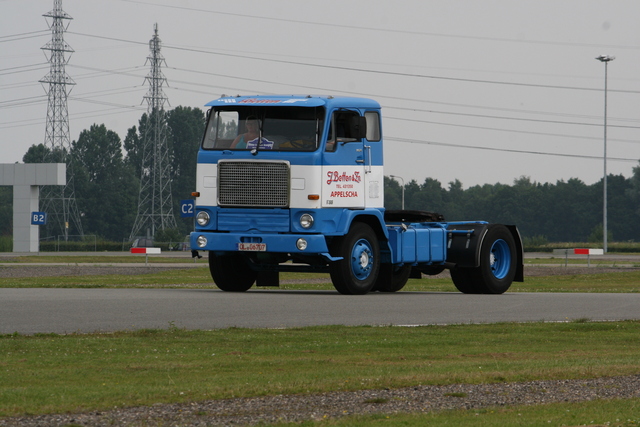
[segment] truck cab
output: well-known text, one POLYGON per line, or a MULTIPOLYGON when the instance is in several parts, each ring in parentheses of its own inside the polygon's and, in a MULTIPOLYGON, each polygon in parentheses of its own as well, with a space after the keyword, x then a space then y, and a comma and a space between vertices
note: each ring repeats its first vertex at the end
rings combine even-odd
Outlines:
MULTIPOLYGON (((398 291, 416 267, 428 271, 455 265, 447 261, 447 239, 453 239, 457 225, 421 219, 409 228, 403 216, 390 220, 385 220, 382 122, 380 105, 374 100, 350 97, 262 95, 254 96, 223 97, 209 103, 206 129, 197 160, 196 207, 196 227, 191 236, 191 248, 197 251, 208 251, 211 274, 217 286, 226 291, 246 291, 255 283, 260 286, 278 286, 279 271, 328 271, 337 290, 346 294, 360 294, 375 290, 398 291)), ((485 229, 485 223, 465 223, 464 231, 485 229)), ((513 245, 513 259, 517 260, 518 238, 516 230, 513 245)), ((509 276, 513 276, 517 269, 509 265, 509 276)))

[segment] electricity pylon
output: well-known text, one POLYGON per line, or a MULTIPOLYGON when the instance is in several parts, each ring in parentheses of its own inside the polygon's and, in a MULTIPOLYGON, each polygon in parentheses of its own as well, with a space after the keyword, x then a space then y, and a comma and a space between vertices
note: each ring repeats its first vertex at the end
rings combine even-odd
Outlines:
POLYGON ((76 203, 75 197, 69 126, 67 102, 70 89, 75 83, 66 72, 65 67, 68 61, 64 54, 75 52, 64 40, 64 34, 72 18, 62 10, 62 0, 54 0, 54 6, 53 10, 43 15, 47 20, 52 33, 52 39, 41 48, 47 57, 50 67, 49 73, 39 81, 44 86, 48 96, 48 103, 44 146, 49 148, 42 161, 46 163, 67 163, 67 180, 65 186, 42 186, 41 210, 47 212, 49 220, 47 231, 48 236, 62 235, 66 242, 70 234, 83 235, 83 231, 76 203))
POLYGON ((167 126, 164 105, 168 100, 164 95, 162 87, 167 81, 161 70, 162 64, 167 65, 161 53, 161 41, 158 35, 158 25, 154 24, 154 35, 149 43, 150 53, 146 62, 151 64, 151 69, 145 80, 151 86, 144 98, 148 105, 146 122, 142 134, 142 158, 138 212, 130 237, 130 240, 142 234, 151 237, 155 237, 156 231, 177 227, 173 212, 172 202, 169 151, 167 141, 167 126))

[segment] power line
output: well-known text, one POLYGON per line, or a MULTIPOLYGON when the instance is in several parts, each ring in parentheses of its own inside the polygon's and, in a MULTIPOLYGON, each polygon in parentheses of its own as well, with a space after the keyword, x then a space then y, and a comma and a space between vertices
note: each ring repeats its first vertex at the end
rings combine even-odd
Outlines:
MULTIPOLYGON (((385 108, 392 108, 402 110, 410 110, 424 112, 432 114, 442 114, 468 116, 483 118, 530 121, 538 123, 551 123, 571 125, 602 126, 599 124, 594 124, 566 121, 538 120, 534 119, 504 117, 500 116, 439 111, 435 110, 404 108, 390 106, 385 108)), ((315 66, 334 69, 381 73, 381 74, 400 75, 398 73, 383 71, 369 70, 352 67, 337 67, 337 66, 308 63, 296 61, 286 61, 240 55, 243 58, 262 61, 270 61, 309 66, 315 66)), ((573 87, 554 85, 535 85, 486 80, 461 79, 465 81, 482 83, 503 84, 511 85, 514 84, 526 86, 581 90, 596 91, 602 91, 600 89, 573 87)), ((221 53, 198 49, 175 46, 165 46, 165 48, 189 51, 201 52, 207 54, 233 56, 239 56, 239 55, 221 53)), ((437 104, 450 105, 457 107, 472 108, 479 108, 497 110, 507 110, 494 107, 487 107, 449 103, 441 103, 433 101, 415 100, 421 102, 429 102, 437 104)), ((103 103, 99 101, 95 101, 85 98, 75 97, 72 99, 81 101, 124 108, 133 108, 129 106, 113 103, 103 103)), ((113 70, 103 70, 91 67, 77 67, 96 71, 134 77, 140 77, 134 74, 123 72, 117 72, 113 70)), ((247 81, 251 81, 281 85, 294 86, 309 88, 309 86, 293 85, 289 83, 271 82, 265 80, 253 79, 241 79, 247 81)), ((147 44, 141 42, 84 34, 78 34, 80 35, 137 44, 147 44)), ((401 75, 426 78, 435 78, 447 80, 460 80, 446 77, 425 75, 421 74, 406 74, 402 73, 401 75)), ((187 81, 176 81, 188 85, 196 84, 200 87, 220 88, 220 86, 204 85, 187 81)), ((509 110, 529 114, 553 114, 558 116, 562 114, 528 111, 509 110)), ((371 95, 374 97, 392 99, 401 99, 405 101, 410 101, 406 98, 392 97, 388 97, 377 95, 371 95)), ((235 76, 223 75, 212 73, 201 73, 204 74, 219 75, 224 77, 239 78, 235 76)), ((639 128, 634 126, 615 126, 618 127, 632 129, 639 128)), ((442 123, 441 124, 450 126, 473 127, 470 126, 447 124, 442 123)), ((586 116, 571 115, 567 114, 566 117, 581 117, 590 118, 586 116)), ((621 91, 623 93, 640 93, 639 91, 621 91)), ((412 121, 411 119, 401 118, 393 118, 399 120, 405 120, 412 121)), ((563 135, 556 135, 561 136, 579 138, 577 136, 563 135)), ((418 120, 414 120, 426 123, 438 123, 418 120)), ((533 132, 515 131, 509 132, 528 133, 533 132)), ((187 90, 189 89, 173 88, 173 90, 187 90)), ((491 130, 491 128, 474 127, 477 128, 491 130)), ((618 119, 621 120, 636 121, 632 119, 618 119)), ((198 72, 194 70, 182 70, 185 71, 198 72)), ((350 92, 339 91, 339 93, 348 93, 350 92)), ((327 91, 326 87, 320 90, 327 91)), ((432 35, 425 32, 424 35, 432 35)))
MULTIPOLYGON (((493 37, 466 35, 441 33, 418 31, 401 30, 377 27, 356 26, 351 23, 348 27, 349 30, 357 30, 409 35, 414 36, 423 36, 452 38, 468 40, 476 40, 523 44, 565 46, 599 48, 614 48, 621 49, 640 50, 640 46, 626 45, 589 44, 587 43, 516 39, 493 37)), ((190 11, 201 13, 208 13, 226 16, 232 16, 244 19, 248 18, 260 20, 264 20, 299 24, 307 26, 312 25, 333 28, 345 29, 344 24, 325 22, 307 21, 265 16, 263 15, 252 15, 244 12, 239 13, 215 11, 204 9, 181 6, 158 4, 145 1, 135 0, 121 0, 122 2, 142 4, 150 6, 159 7, 190 11)))
MULTIPOLYGON (((446 112, 434 110, 428 110, 412 108, 398 107, 389 106, 386 108, 392 108, 401 110, 420 111, 433 114, 444 114, 468 116, 472 116, 495 119, 518 120, 575 125, 600 126, 599 124, 592 124, 575 122, 540 120, 521 118, 515 118, 499 116, 483 115, 478 115, 466 113, 446 112)), ((118 70, 106 70, 93 67, 89 67, 77 66, 80 68, 100 72, 139 77, 140 76, 122 71, 132 69, 128 68, 118 70)), ((478 106, 450 103, 430 101, 425 101, 431 103, 455 106, 498 110, 503 111, 508 109, 483 106, 478 106)), ((239 77, 217 73, 205 72, 194 70, 189 70, 176 67, 171 68, 176 70, 201 74, 235 78, 239 77)), ((565 115, 571 117, 589 117, 584 116, 565 114, 537 112, 538 111, 519 111, 531 114, 544 114, 565 115)), ((261 83, 280 84, 282 83, 256 79, 242 79, 261 83)), ((123 108, 132 108, 132 106, 112 103, 103 103, 101 104, 116 106, 120 105, 123 108)), ((435 123, 422 120, 413 120, 406 118, 396 118, 394 119, 409 121, 435 123)), ((187 81, 176 81, 187 84, 195 84, 202 88, 202 84, 195 83, 187 81)), ((632 128, 634 129, 639 127, 611 125, 613 127, 632 128)), ((401 99, 404 101, 410 101, 410 99, 395 97, 385 97, 393 99, 401 99)), ((73 99, 79 100, 85 102, 93 102, 89 100, 75 97, 73 99)), ((384 97, 380 95, 368 95, 379 98, 384 97)), ((510 131, 521 133, 532 133, 521 131, 510 131)), ((636 121, 632 119, 617 119, 621 120, 636 121)), ((204 85, 206 86, 222 88, 218 86, 204 85)), ((569 135, 556 135, 560 136, 573 137, 569 135)), ((326 90, 326 88, 316 88, 314 89, 326 90)), ((423 100, 415 100, 413 101, 426 102, 423 100)), ((469 126, 459 125, 462 127, 471 127, 469 126)), ((94 102, 100 104, 100 100, 94 102)), ((299 86, 303 88, 309 86, 299 86)), ((486 130, 492 128, 482 128, 486 130)), ((444 125, 455 126, 451 124, 444 125)), ((549 136, 554 134, 545 134, 549 136)))
POLYGON ((49 66, 49 62, 46 62, 42 63, 34 64, 19 66, 6 68, 0 69, 0 73, 5 72, 3 71, 16 70, 25 68, 36 67, 45 67, 49 66))
POLYGON ((0 75, 7 75, 14 74, 23 73, 27 71, 33 71, 40 70, 48 68, 49 64, 47 63, 40 63, 42 64, 37 64, 17 67, 7 68, 0 70, 0 75), (31 68, 27 70, 24 68, 31 68))
MULTIPOLYGON (((405 138, 391 137, 385 137, 386 140, 416 144, 469 149, 503 152, 522 154, 530 154, 546 156, 577 158, 600 160, 602 160, 602 157, 577 154, 555 153, 550 153, 541 151, 523 150, 476 146, 463 144, 447 143, 432 141, 418 140, 405 138)), ((613 157, 607 157, 608 160, 627 162, 638 162, 640 159, 636 159, 613 157)))
POLYGON ((142 76, 135 74, 129 72, 129 71, 138 70, 142 68, 138 66, 133 67, 129 67, 118 69, 104 69, 93 67, 76 65, 72 65, 73 68, 81 69, 85 70, 94 71, 95 73, 91 74, 87 74, 76 77, 79 78, 85 78, 89 76, 94 76, 99 73, 140 78, 142 78, 142 76))
POLYGON ((0 90, 11 90, 19 88, 30 87, 36 86, 39 84, 36 82, 23 82, 21 83, 14 83, 6 85, 0 85, 0 90))
MULTIPOLYGON (((539 119, 523 118, 500 116, 496 116, 480 114, 466 113, 451 112, 432 110, 417 109, 394 107, 395 109, 418 111, 433 114, 438 114, 460 116, 480 118, 484 118, 505 120, 520 121, 555 124, 587 126, 594 126, 601 127, 602 123, 595 123, 575 122, 555 120, 543 120, 539 119)), ((613 128, 634 129, 640 129, 640 126, 610 125, 607 126, 613 128)))
MULTIPOLYGON (((271 62, 289 65, 296 65, 329 69, 344 71, 349 71, 373 74, 387 75, 401 77, 408 77, 439 80, 474 83, 479 83, 497 85, 516 86, 536 88, 558 89, 569 90, 599 91, 603 90, 599 88, 578 87, 572 86, 550 85, 500 81, 450 77, 412 73, 395 72, 391 71, 373 70, 361 68, 332 65, 318 64, 314 64, 296 61, 291 61, 275 59, 259 58, 252 56, 237 54, 214 52, 201 49, 178 47, 174 47, 167 45, 167 49, 173 49, 230 57, 271 62)), ((640 91, 608 89, 609 92, 626 93, 640 93, 640 91)))
POLYGON ((12 35, 0 36, 0 43, 11 42, 23 40, 27 39, 40 37, 47 34, 49 32, 46 30, 39 30, 39 31, 17 34, 12 35))
POLYGON ((6 108, 10 108, 18 106, 32 105, 32 104, 41 102, 47 99, 47 95, 38 95, 40 96, 35 96, 18 99, 4 101, 0 101, 0 109, 6 108))
MULTIPOLYGON (((509 129, 458 124, 440 122, 434 121, 404 118, 385 115, 385 120, 396 120, 438 125, 474 129, 525 134, 569 138, 601 141, 602 137, 591 137, 587 136, 563 134, 543 132, 528 131, 509 129)), ((639 144, 640 140, 620 139, 618 138, 614 139, 609 137, 609 141, 621 142, 639 144)))
MULTIPOLYGON (((549 115, 565 117, 580 118, 602 120, 602 116, 596 116, 577 114, 540 111, 509 108, 495 107, 483 105, 476 105, 456 103, 437 101, 419 99, 415 99, 395 97, 377 96, 379 98, 396 99, 404 102, 409 101, 432 104, 456 107, 498 111, 504 111, 514 113, 521 113, 535 115, 549 115)), ((640 122, 640 119, 622 118, 612 118, 613 120, 631 122, 640 122)), ((421 110, 409 107, 390 107, 393 108, 411 111, 412 110, 421 111, 421 110)))
MULTIPOLYGON (((451 77, 423 74, 376 70, 363 68, 321 64, 287 60, 267 58, 260 58, 246 54, 216 52, 199 48, 195 48, 167 45, 163 45, 164 48, 188 52, 202 53, 212 55, 261 61, 291 65, 295 65, 328 69, 394 76, 399 77, 407 77, 461 82, 524 87, 566 90, 594 91, 601 92, 602 88, 594 88, 574 86, 554 85, 537 84, 533 83, 511 82, 494 80, 463 78, 451 77)), ((139 44, 144 43, 117 38, 93 35, 82 33, 73 33, 73 34, 90 37, 94 37, 102 39, 139 44)), ((630 90, 609 89, 608 92, 623 93, 631 93, 640 94, 640 91, 630 90)))
POLYGON ((17 37, 26 35, 41 34, 49 34, 49 31, 47 30, 39 30, 31 32, 14 34, 10 35, 0 36, 0 39, 3 39, 13 37, 17 37))
POLYGON ((73 97, 69 98, 81 102, 89 103, 99 105, 110 106, 125 109, 140 111, 144 111, 146 108, 134 105, 127 105, 108 102, 88 99, 79 98, 73 97))
MULTIPOLYGON (((585 118, 600 119, 600 117, 562 113, 511 109, 486 106, 482 106, 433 101, 427 101, 420 99, 414 99, 403 97, 394 97, 375 94, 363 94, 359 91, 358 95, 368 96, 378 99, 392 99, 404 101, 410 101, 467 108, 476 108, 484 110, 509 111, 519 113, 585 118)), ((550 120, 541 120, 490 115, 481 115, 469 113, 460 113, 435 110, 429 110, 407 107, 384 106, 390 108, 409 111, 416 111, 435 114, 444 114, 510 120, 518 120, 562 124, 582 125, 591 126, 601 126, 601 124, 595 124, 579 122, 566 122, 550 120)), ((284 85, 331 92, 328 88, 315 87, 311 87, 307 85, 297 85, 275 82, 256 78, 247 79, 231 75, 193 70, 189 70, 176 67, 172 67, 176 70, 219 77, 233 78, 261 83, 284 85)), ((620 121, 639 122, 639 119, 610 118, 614 120, 620 121)), ((612 127, 640 129, 640 127, 629 126, 609 125, 612 127)), ((203 85, 197 83, 182 81, 182 83, 196 85, 200 87, 203 85)), ((356 94, 355 92, 339 91, 339 93, 356 94)))
MULTIPOLYGON (((111 116, 109 115, 127 114, 131 111, 123 111, 123 107, 117 106, 119 107, 114 107, 75 114, 70 114, 70 118, 78 119, 111 116)), ((12 122, 0 122, 0 129, 5 129, 31 126, 38 125, 39 127, 44 121, 40 119, 26 119, 12 122)), ((145 108, 137 107, 143 109, 145 108)))

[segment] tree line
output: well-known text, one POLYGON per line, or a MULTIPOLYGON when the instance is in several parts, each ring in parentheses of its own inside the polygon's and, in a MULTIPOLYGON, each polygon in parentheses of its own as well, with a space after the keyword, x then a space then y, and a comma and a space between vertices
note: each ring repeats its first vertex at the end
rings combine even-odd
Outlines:
MULTIPOLYGON (((120 242, 129 238, 137 213, 142 163, 143 138, 147 127, 152 125, 146 112, 140 119, 138 125, 129 128, 123 142, 116 132, 110 130, 103 124, 94 124, 88 129, 81 131, 77 140, 72 141, 69 154, 71 161, 68 171, 73 171, 73 182, 76 202, 85 235, 95 235, 102 239, 120 242)), ((179 201, 191 198, 191 192, 195 190, 197 152, 205 127, 205 113, 200 109, 180 106, 167 112, 165 126, 169 154, 168 161, 171 166, 170 174, 172 178, 171 189, 174 215, 177 223, 177 229, 159 231, 154 238, 160 241, 182 241, 193 228, 193 218, 180 218, 179 201)), ((10 205, 5 203, 11 198, 10 188, 0 187, 0 235, 12 234, 11 218, 12 212, 10 205)), ((24 163, 40 163, 44 157, 54 160, 61 157, 60 153, 53 153, 43 144, 31 146, 23 157, 24 163)), ((47 232, 41 227, 41 236, 47 232)))
MULTIPOLYGON (((576 178, 558 181, 554 184, 533 182, 527 177, 520 177, 511 185, 499 184, 485 184, 463 189, 463 184, 458 180, 448 183, 447 189, 435 178, 426 178, 421 185, 414 179, 405 185, 405 209, 442 213, 447 221, 466 220, 479 220, 518 225, 523 238, 554 242, 575 242, 602 241, 603 225, 603 181, 588 185, 576 178)), ((106 128, 105 124, 95 124, 81 132, 70 148, 76 200, 85 234, 112 241, 120 242, 128 238, 136 218, 142 162, 142 147, 145 128, 150 125, 147 114, 143 114, 137 125, 129 128, 123 142, 117 133, 106 128)), ((177 229, 163 231, 156 235, 156 241, 179 241, 193 229, 193 218, 180 218, 179 201, 190 198, 191 191, 195 191, 197 153, 205 126, 205 113, 200 109, 180 106, 167 112, 166 121, 172 181, 171 188, 177 229)), ((608 175, 608 236, 610 241, 640 241, 640 166, 636 166, 630 179, 620 175, 608 175)), ((0 235, 12 235, 12 195, 10 187, 0 187, 0 235)), ((385 176, 385 208, 401 209, 402 187, 398 181, 385 176)), ((40 163, 49 149, 42 144, 30 146, 23 158, 24 163, 40 163)))
MULTIPOLYGON (((405 186, 405 209, 430 211, 443 214, 447 221, 466 220, 485 220, 491 222, 517 225, 523 238, 536 239, 539 243, 550 242, 603 242, 603 181, 588 185, 576 178, 558 181, 554 184, 533 182, 527 177, 519 177, 512 185, 494 184, 477 185, 464 190, 460 181, 450 182, 447 189, 436 179, 428 178, 420 185, 414 179, 405 186)), ((640 165, 633 168, 633 176, 629 178, 619 175, 608 175, 607 231, 608 240, 621 242, 640 241, 640 165)), ((402 188, 398 181, 385 177, 385 208, 390 209, 401 209, 402 188)))

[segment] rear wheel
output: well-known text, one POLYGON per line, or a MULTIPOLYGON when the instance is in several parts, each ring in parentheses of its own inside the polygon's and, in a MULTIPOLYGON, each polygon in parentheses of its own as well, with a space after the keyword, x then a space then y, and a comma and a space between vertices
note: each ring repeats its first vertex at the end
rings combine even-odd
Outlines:
POLYGON ((339 293, 352 295, 365 294, 372 290, 377 278, 380 267, 379 248, 377 237, 371 227, 363 223, 354 223, 346 236, 336 240, 332 246, 332 255, 343 258, 330 264, 330 275, 335 288, 339 293))
POLYGON ((476 294, 481 293, 477 287, 475 280, 472 273, 474 269, 470 268, 455 268, 450 270, 451 277, 454 284, 457 289, 461 292, 467 294, 476 294))
POLYGON ((217 255, 213 252, 209 252, 209 266, 211 275, 217 287, 224 291, 233 292, 244 292, 251 288, 257 277, 257 273, 250 268, 247 258, 240 254, 233 254, 217 255))
POLYGON ((451 270, 451 277, 457 289, 464 293, 487 294, 502 294, 508 290, 515 276, 517 259, 515 240, 510 232, 504 225, 491 224, 484 237, 480 251, 480 266, 472 268, 455 268, 451 270))

